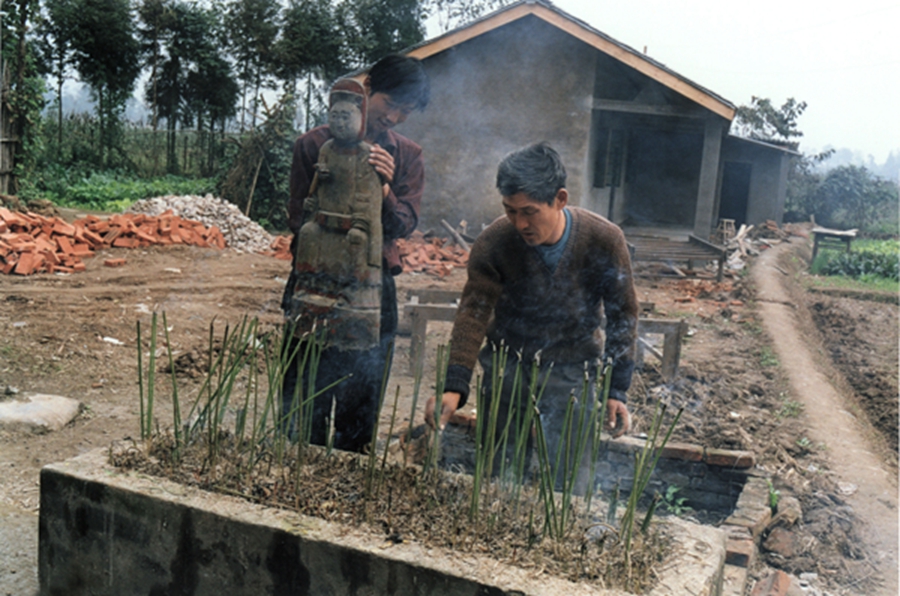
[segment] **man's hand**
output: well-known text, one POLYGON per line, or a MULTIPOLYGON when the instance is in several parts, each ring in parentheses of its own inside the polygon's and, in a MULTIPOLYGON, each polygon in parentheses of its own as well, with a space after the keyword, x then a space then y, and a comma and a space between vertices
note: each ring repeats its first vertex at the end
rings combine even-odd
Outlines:
MULTIPOLYGON (((443 393, 441 407, 442 405, 439 426, 440 430, 443 430, 458 407, 461 397, 458 392, 448 392, 443 393)), ((431 396, 426 403, 424 417, 427 424, 433 429, 435 428, 435 418, 436 396, 431 396)))
POLYGON ((622 402, 610 398, 607 403, 607 416, 606 427, 612 434, 612 438, 618 438, 625 434, 630 429, 630 417, 626 405, 622 402))
POLYGON ((381 177, 383 182, 388 187, 392 184, 395 171, 395 164, 392 155, 387 151, 376 144, 373 144, 369 155, 368 162, 381 177))

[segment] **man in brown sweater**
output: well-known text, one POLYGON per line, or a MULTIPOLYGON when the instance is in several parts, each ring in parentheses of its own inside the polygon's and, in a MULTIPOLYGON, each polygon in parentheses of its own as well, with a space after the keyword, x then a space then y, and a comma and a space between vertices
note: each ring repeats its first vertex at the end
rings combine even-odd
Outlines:
MULTIPOLYGON (((638 307, 627 244, 620 228, 605 218, 586 210, 567 206, 566 173, 558 153, 543 142, 510 153, 498 166, 497 185, 506 212, 479 235, 472 247, 468 265, 468 278, 455 319, 450 347, 449 364, 438 424, 442 429, 455 410, 466 404, 473 370, 477 359, 484 372, 482 408, 489 407, 497 361, 497 354, 506 349, 509 356, 503 373, 497 434, 501 433, 508 411, 518 416, 528 406, 527 389, 536 370, 538 387, 545 386, 538 406, 552 461, 567 424, 564 417, 571 398, 575 397, 575 421, 580 414, 586 377, 595 374, 601 358, 612 359, 612 373, 607 426, 615 428, 618 417, 622 433, 628 426, 626 395, 633 371, 638 307), (605 313, 605 346, 598 338, 605 313), (511 395, 519 366, 518 396, 511 395)), ((426 405, 426 422, 435 426, 435 398, 426 405)), ((592 394, 587 403, 596 404, 596 395, 592 394)))

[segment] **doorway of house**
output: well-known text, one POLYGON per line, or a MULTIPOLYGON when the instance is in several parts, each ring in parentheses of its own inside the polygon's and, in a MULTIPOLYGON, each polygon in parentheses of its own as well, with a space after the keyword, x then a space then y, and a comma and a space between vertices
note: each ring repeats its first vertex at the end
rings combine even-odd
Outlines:
POLYGON ((750 163, 725 161, 724 166, 719 215, 720 219, 733 219, 736 226, 746 223, 752 167, 750 163))

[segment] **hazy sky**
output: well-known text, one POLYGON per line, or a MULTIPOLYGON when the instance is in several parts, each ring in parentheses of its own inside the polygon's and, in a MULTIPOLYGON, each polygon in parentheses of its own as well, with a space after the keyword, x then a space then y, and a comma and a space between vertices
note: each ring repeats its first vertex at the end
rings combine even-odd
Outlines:
POLYGON ((809 105, 797 125, 803 133, 800 150, 810 154, 828 146, 847 148, 873 157, 876 163, 883 163, 891 150, 900 153, 900 2, 893 0, 855 0, 840 2, 811 2, 807 0, 756 0, 752 2, 693 0, 553 0, 557 7, 618 41, 647 54, 683 76, 737 105, 749 105, 752 95, 768 98, 778 107, 790 96, 809 105))

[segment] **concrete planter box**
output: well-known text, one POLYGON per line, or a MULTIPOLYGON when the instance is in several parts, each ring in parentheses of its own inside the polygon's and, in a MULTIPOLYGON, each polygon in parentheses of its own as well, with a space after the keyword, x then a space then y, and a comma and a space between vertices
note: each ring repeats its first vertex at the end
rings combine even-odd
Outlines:
MULTIPOLYGON (((469 554, 428 548, 415 544, 388 545, 383 538, 356 529, 176 484, 166 480, 114 469, 107 462, 107 450, 100 449, 41 470, 39 570, 41 594, 66 596, 188 595, 232 596, 287 595, 340 596, 396 595, 400 596, 613 595, 624 593, 547 577, 469 554)), ((671 560, 661 565, 662 581, 650 594, 716 596, 721 593, 726 541, 723 531, 674 519, 670 522, 676 542, 671 560)))

